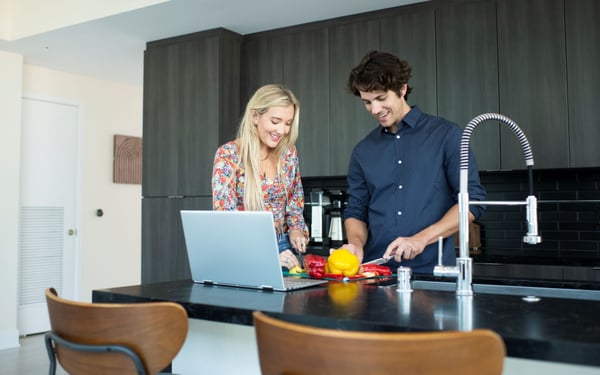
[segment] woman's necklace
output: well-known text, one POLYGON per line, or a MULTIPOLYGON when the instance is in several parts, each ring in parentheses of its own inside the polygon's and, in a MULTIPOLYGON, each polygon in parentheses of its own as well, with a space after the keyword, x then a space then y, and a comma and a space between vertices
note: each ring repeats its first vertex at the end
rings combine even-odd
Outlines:
POLYGON ((261 174, 262 177, 265 178, 273 179, 275 177, 276 171, 276 163, 273 161, 272 154, 268 153, 266 158, 260 160, 261 174))

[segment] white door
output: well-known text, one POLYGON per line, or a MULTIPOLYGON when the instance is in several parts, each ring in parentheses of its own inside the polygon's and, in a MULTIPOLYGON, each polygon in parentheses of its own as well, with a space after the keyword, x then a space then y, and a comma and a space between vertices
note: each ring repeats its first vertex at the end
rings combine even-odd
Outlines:
POLYGON ((79 107, 72 105, 23 97, 22 112, 20 207, 19 260, 19 292, 18 327, 20 336, 50 330, 44 291, 47 287, 55 287, 61 296, 72 299, 76 295, 77 265, 77 235, 76 222, 79 107))

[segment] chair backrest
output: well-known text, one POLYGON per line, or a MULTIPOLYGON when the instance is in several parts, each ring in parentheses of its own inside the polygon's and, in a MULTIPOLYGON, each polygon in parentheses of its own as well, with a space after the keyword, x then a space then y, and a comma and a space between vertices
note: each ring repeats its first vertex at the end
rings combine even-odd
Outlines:
MULTIPOLYGON (((180 350, 186 338, 188 329, 188 315, 184 308, 178 304, 169 302, 133 303, 90 303, 69 301, 58 296, 53 287, 45 291, 52 332, 63 339, 80 344, 91 345, 122 345, 134 351, 141 359, 148 374, 155 374, 167 367, 180 350)), ((71 350, 55 343, 57 357, 62 367, 70 374, 136 374, 135 367, 129 358, 120 353, 89 353, 71 350)))
POLYGON ((471 331, 418 332, 363 332, 327 329, 302 325, 281 320, 257 311, 253 315, 261 370, 263 375, 288 374, 300 375, 339 374, 427 374, 500 375, 502 371, 505 354, 505 346, 500 336, 490 330, 479 329, 471 331))

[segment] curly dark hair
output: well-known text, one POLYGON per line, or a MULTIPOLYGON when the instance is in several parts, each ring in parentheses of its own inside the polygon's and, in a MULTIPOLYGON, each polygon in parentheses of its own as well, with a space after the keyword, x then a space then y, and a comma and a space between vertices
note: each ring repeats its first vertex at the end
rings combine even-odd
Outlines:
POLYGON ((347 89, 356 96, 360 96, 360 91, 368 92, 371 91, 386 91, 391 90, 401 97, 401 89, 404 84, 407 84, 407 89, 405 95, 405 100, 412 91, 412 87, 408 86, 408 81, 411 77, 411 68, 407 62, 390 53, 379 51, 370 51, 362 60, 350 73, 347 85, 347 89))

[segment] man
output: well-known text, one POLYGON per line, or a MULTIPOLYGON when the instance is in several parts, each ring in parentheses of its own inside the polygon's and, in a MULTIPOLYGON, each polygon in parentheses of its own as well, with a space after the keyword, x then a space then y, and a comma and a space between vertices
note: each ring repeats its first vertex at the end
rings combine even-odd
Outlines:
MULTIPOLYGON (((344 245, 357 255, 362 262, 382 257, 394 256, 388 264, 393 270, 401 264, 412 268, 414 273, 432 273, 437 261, 438 237, 444 237, 443 261, 445 265, 454 265, 456 261, 453 234, 457 232, 459 225, 458 205, 461 129, 455 124, 444 119, 423 113, 418 107, 408 105, 407 98, 413 88, 407 85, 412 72, 408 63, 389 53, 374 51, 367 54, 358 66, 351 71, 347 89, 362 100, 366 108, 380 124, 355 146, 351 155, 348 173, 348 204, 344 211, 344 222, 348 244, 344 245)), ((471 153, 469 163, 469 200, 483 200, 486 194, 480 183, 476 162, 471 153)), ((471 222, 483 212, 482 206, 470 205, 471 222)))

